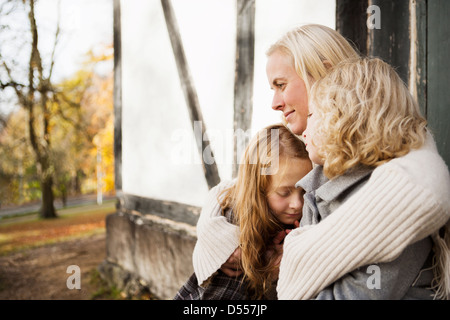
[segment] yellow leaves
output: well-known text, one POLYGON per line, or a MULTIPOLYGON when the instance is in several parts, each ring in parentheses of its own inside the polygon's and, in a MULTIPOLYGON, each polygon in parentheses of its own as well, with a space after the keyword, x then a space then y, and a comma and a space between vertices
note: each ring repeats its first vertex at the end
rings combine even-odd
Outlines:
POLYGON ((114 191, 114 151, 113 147, 114 143, 114 122, 111 116, 107 121, 106 126, 100 130, 93 140, 96 147, 91 150, 91 154, 99 155, 97 170, 101 170, 102 184, 102 191, 107 193, 114 191))
POLYGON ((31 151, 27 143, 27 136, 28 136, 26 124, 28 120, 26 111, 24 109, 20 109, 11 114, 8 120, 6 128, 0 133, 0 152, 2 161, 1 168, 3 172, 10 174, 20 173, 20 166, 25 166, 30 163, 31 151))
MULTIPOLYGON (((114 191, 114 153, 113 149, 114 141, 114 125, 113 102, 113 70, 106 76, 101 76, 94 74, 91 79, 92 83, 90 89, 86 94, 82 102, 82 108, 87 125, 86 129, 92 136, 92 146, 89 151, 90 158, 95 159, 94 163, 96 164, 95 168, 90 167, 91 176, 95 173, 97 178, 97 171, 100 170, 100 176, 102 180, 102 191, 107 193, 114 191)), ((89 56, 89 61, 92 62, 104 61, 113 57, 111 50, 112 46, 106 49, 107 51, 97 56, 89 56)))
POLYGON ((86 55, 87 59, 85 60, 85 64, 96 63, 106 61, 113 61, 114 49, 112 44, 109 44, 100 49, 100 52, 96 52, 92 49, 88 51, 86 55))
MULTIPOLYGON (((113 58, 112 46, 105 47, 104 51, 96 53, 91 52, 87 54, 87 59, 83 67, 71 77, 55 85, 56 91, 47 101, 45 114, 41 107, 36 107, 34 112, 36 133, 41 144, 44 140, 45 134, 50 140, 52 168, 55 168, 54 177, 55 189, 61 188, 69 190, 92 192, 96 191, 97 173, 97 146, 100 150, 103 192, 114 192, 114 157, 113 146, 114 142, 113 95, 113 72, 112 67, 108 74, 98 74, 95 69, 97 63, 104 63, 113 58), (43 125, 38 125, 43 116, 48 116, 49 123, 48 134, 43 132, 43 125), (78 185, 75 190, 74 184, 78 185)), ((28 117, 25 109, 21 108, 11 115, 6 128, 0 132, 0 155, 2 159, 0 166, 0 171, 11 176, 11 182, 18 187, 13 191, 22 195, 9 197, 26 199, 27 186, 37 180, 33 175, 35 171, 36 161, 29 144, 27 127, 28 117), (20 169, 24 176, 18 175, 20 169)), ((4 196, 0 189, 0 197, 4 196)))

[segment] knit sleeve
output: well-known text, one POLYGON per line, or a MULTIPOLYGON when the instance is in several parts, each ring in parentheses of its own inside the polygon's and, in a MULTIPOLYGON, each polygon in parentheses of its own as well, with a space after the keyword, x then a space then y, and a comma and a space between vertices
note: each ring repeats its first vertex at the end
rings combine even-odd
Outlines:
POLYGON ((233 182, 221 182, 218 186, 211 189, 209 193, 205 204, 202 209, 197 225, 197 242, 194 249, 193 256, 193 263, 194 271, 198 280, 199 286, 221 267, 239 245, 239 227, 230 223, 226 219, 221 213, 221 208, 218 199, 222 191, 231 186, 233 182))
POLYGON ((334 212, 317 225, 295 229, 286 237, 277 288, 279 299, 312 299, 322 290, 345 274, 359 267, 373 263, 393 261, 409 245, 433 233, 446 223, 450 214, 448 198, 450 191, 450 179, 447 167, 435 157, 427 157, 434 152, 426 151, 398 161, 396 159, 376 169, 367 183, 334 212), (427 158, 427 165, 420 168, 418 173, 410 174, 414 165, 409 165, 408 161, 417 164, 416 160, 427 158), (419 184, 414 175, 426 175, 433 172, 434 184, 425 182, 419 184))

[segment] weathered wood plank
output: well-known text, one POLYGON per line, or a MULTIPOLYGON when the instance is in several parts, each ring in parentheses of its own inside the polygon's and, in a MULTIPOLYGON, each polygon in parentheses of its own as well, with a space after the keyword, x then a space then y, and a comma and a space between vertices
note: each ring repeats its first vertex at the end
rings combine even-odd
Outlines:
POLYGON ((413 42, 411 48, 411 58, 410 69, 413 69, 415 73, 414 75, 410 71, 410 77, 409 86, 413 95, 416 99, 422 112, 425 117, 427 116, 427 0, 416 0, 411 2, 412 17, 411 18, 411 41, 413 42))
POLYGON ((366 0, 357 1, 351 0, 336 0, 336 30, 347 39, 352 42, 358 51, 365 55, 367 54, 367 26, 366 28, 368 1, 366 0))
POLYGON ((115 170, 115 188, 116 192, 120 192, 122 189, 122 61, 121 38, 121 19, 120 0, 114 0, 113 19, 113 31, 114 53, 114 91, 113 95, 114 111, 114 148, 115 170))
POLYGON ((427 117, 430 127, 434 134, 439 152, 450 167, 450 98, 449 94, 450 74, 450 62, 449 58, 450 48, 450 29, 448 20, 450 15, 450 2, 445 0, 428 0, 428 30, 427 34, 428 40, 428 54, 427 77, 428 81, 427 96, 427 117))
MULTIPOLYGON (((254 61, 255 17, 255 0, 237 0, 236 52, 235 71, 234 104, 234 133, 238 130, 248 131, 251 127, 253 104, 254 61)), ((234 140, 233 165, 233 178, 237 175, 240 157, 237 153, 240 149, 237 144, 236 134, 234 140)))
POLYGON ((203 150, 208 149, 213 159, 214 157, 207 134, 206 124, 204 122, 197 94, 190 72, 184 50, 181 37, 172 5, 170 0, 161 0, 168 32, 172 47, 179 75, 182 88, 188 108, 189 113, 192 124, 193 130, 196 131, 194 126, 196 122, 200 122, 201 137, 195 137, 198 144, 198 149, 208 187, 211 188, 218 184, 220 181, 217 165, 215 161, 209 164, 205 163, 203 155, 203 150))
POLYGON ((369 4, 379 6, 381 14, 381 29, 369 29, 368 43, 368 55, 381 58, 395 67, 401 78, 407 83, 409 78, 410 44, 410 34, 409 30, 410 22, 409 0, 398 0, 394 1, 388 0, 372 0, 369 4))
POLYGON ((125 212, 129 212, 131 213, 136 212, 144 215, 148 214, 157 216, 175 221, 186 223, 190 225, 195 226, 197 223, 201 208, 176 202, 147 198, 125 193, 118 194, 119 205, 119 209, 125 212))

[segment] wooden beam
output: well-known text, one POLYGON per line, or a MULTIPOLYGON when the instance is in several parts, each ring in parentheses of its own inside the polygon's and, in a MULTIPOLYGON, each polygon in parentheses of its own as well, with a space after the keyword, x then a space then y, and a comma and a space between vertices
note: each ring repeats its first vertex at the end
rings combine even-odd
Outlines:
POLYGON ((415 97, 424 116, 427 117, 427 35, 427 4, 428 0, 410 0, 411 12, 410 24, 411 34, 411 39, 412 43, 410 57, 411 57, 410 68, 410 79, 408 84, 414 97, 415 97))
POLYGON ((184 50, 181 37, 172 5, 170 0, 161 0, 167 27, 179 75, 182 88, 188 108, 188 109, 194 132, 197 132, 196 128, 201 128, 201 137, 196 137, 197 145, 203 168, 205 177, 209 188, 213 187, 219 183, 220 179, 216 163, 215 161, 207 165, 203 156, 203 151, 207 149, 210 151, 210 157, 214 159, 214 157, 206 131, 206 126, 203 118, 196 91, 190 72, 184 50), (195 122, 200 122, 201 126, 195 126, 195 122))
POLYGON ((114 91, 113 95, 114 111, 114 148, 115 170, 115 187, 116 193, 120 193, 122 189, 122 68, 121 37, 121 23, 120 0, 114 0, 113 24, 114 58, 114 91))
MULTIPOLYGON (((236 46, 235 76, 234 99, 234 133, 238 130, 246 131, 251 128, 252 113, 253 105, 253 88, 254 66, 254 49, 255 27, 255 0, 237 0, 237 23, 236 46)), ((233 178, 237 175, 239 165, 238 164, 241 155, 236 154, 238 150, 237 141, 237 136, 235 134, 233 158, 233 178)))
POLYGON ((200 207, 192 206, 176 202, 155 199, 137 196, 132 194, 122 193, 117 196, 119 203, 119 209, 124 212, 133 213, 144 215, 154 215, 163 218, 179 222, 186 223, 193 226, 197 224, 201 209, 200 207))

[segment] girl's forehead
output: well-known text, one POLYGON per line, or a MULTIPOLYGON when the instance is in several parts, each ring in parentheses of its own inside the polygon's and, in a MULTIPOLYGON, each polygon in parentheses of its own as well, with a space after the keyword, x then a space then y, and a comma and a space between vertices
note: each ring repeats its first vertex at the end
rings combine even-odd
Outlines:
POLYGON ((279 162, 278 169, 275 174, 271 175, 271 183, 270 184, 272 189, 280 188, 285 187, 294 187, 296 183, 308 173, 312 168, 312 166, 309 159, 296 158, 280 157, 279 162))

